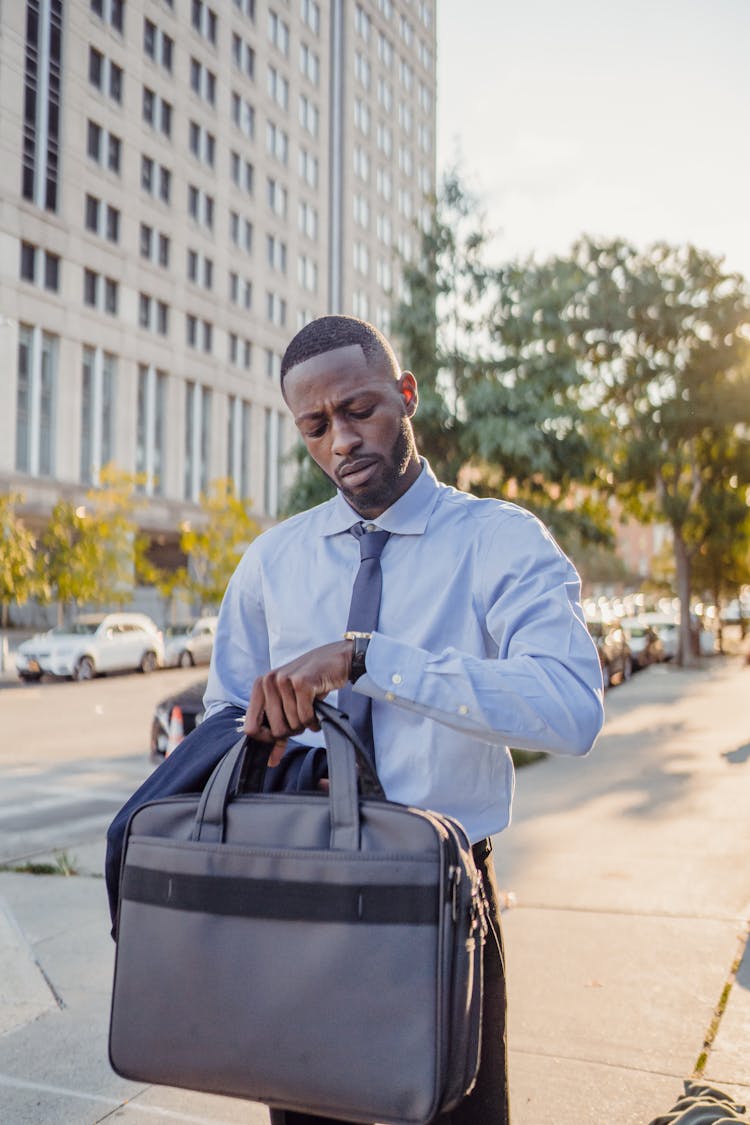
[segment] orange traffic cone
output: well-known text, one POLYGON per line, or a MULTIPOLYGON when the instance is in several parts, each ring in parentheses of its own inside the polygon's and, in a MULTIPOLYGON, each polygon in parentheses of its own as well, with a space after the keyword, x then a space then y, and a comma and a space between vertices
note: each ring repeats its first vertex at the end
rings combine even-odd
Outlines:
POLYGON ((182 711, 179 705, 174 705, 171 712, 169 725, 167 745, 165 752, 165 757, 174 751, 184 737, 184 727, 182 711))

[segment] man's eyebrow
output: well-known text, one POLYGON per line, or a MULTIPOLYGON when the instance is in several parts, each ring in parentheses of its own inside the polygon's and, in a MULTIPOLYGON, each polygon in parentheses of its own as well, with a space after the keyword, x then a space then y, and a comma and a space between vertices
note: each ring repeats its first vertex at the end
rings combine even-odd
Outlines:
MULTIPOLYGON (((373 393, 370 389, 364 389, 363 390, 340 401, 336 406, 337 410, 349 408, 353 404, 373 393)), ((304 421, 314 420, 324 417, 326 412, 322 410, 303 413, 297 416, 295 420, 298 423, 304 421)))

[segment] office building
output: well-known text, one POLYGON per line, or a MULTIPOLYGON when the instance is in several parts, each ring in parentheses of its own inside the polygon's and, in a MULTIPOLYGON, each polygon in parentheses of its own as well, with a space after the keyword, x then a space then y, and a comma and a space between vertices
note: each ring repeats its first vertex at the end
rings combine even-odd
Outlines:
POLYGON ((23 492, 27 518, 40 524, 60 494, 80 503, 107 462, 142 476, 146 503, 140 518, 157 542, 174 544, 180 522, 194 514, 199 496, 214 478, 230 476, 263 523, 276 517, 288 467, 282 458, 295 438, 279 390, 280 355, 292 334, 312 317, 331 311, 362 315, 387 330, 393 302, 399 298, 401 261, 415 258, 435 181, 435 0, 17 0, 1 5, 0 35, 0 491, 23 492))

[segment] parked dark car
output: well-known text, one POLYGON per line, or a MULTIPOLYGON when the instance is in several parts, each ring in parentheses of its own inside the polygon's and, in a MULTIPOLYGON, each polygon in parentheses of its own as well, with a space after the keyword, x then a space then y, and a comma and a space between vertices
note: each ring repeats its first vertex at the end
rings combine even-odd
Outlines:
POLYGON ((163 699, 156 705, 151 727, 150 750, 151 759, 158 763, 165 758, 169 741, 171 719, 174 707, 179 707, 181 713, 182 731, 183 737, 188 734, 202 721, 204 713, 203 698, 207 684, 207 679, 201 679, 188 687, 163 699))
POLYGON ((601 663, 603 680, 605 689, 615 684, 629 680, 633 671, 633 660, 626 636, 618 619, 610 621, 597 619, 586 621, 589 631, 596 645, 601 663))

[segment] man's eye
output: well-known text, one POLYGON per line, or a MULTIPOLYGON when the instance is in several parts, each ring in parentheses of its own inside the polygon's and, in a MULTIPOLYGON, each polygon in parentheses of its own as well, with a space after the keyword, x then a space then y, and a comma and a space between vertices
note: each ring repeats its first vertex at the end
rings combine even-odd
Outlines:
POLYGON ((308 429, 305 436, 309 438, 314 438, 322 436, 325 432, 326 426, 324 423, 316 427, 308 429))
POLYGON ((373 405, 359 410, 354 410, 350 411, 351 417, 355 419, 364 419, 370 417, 374 410, 373 405))

